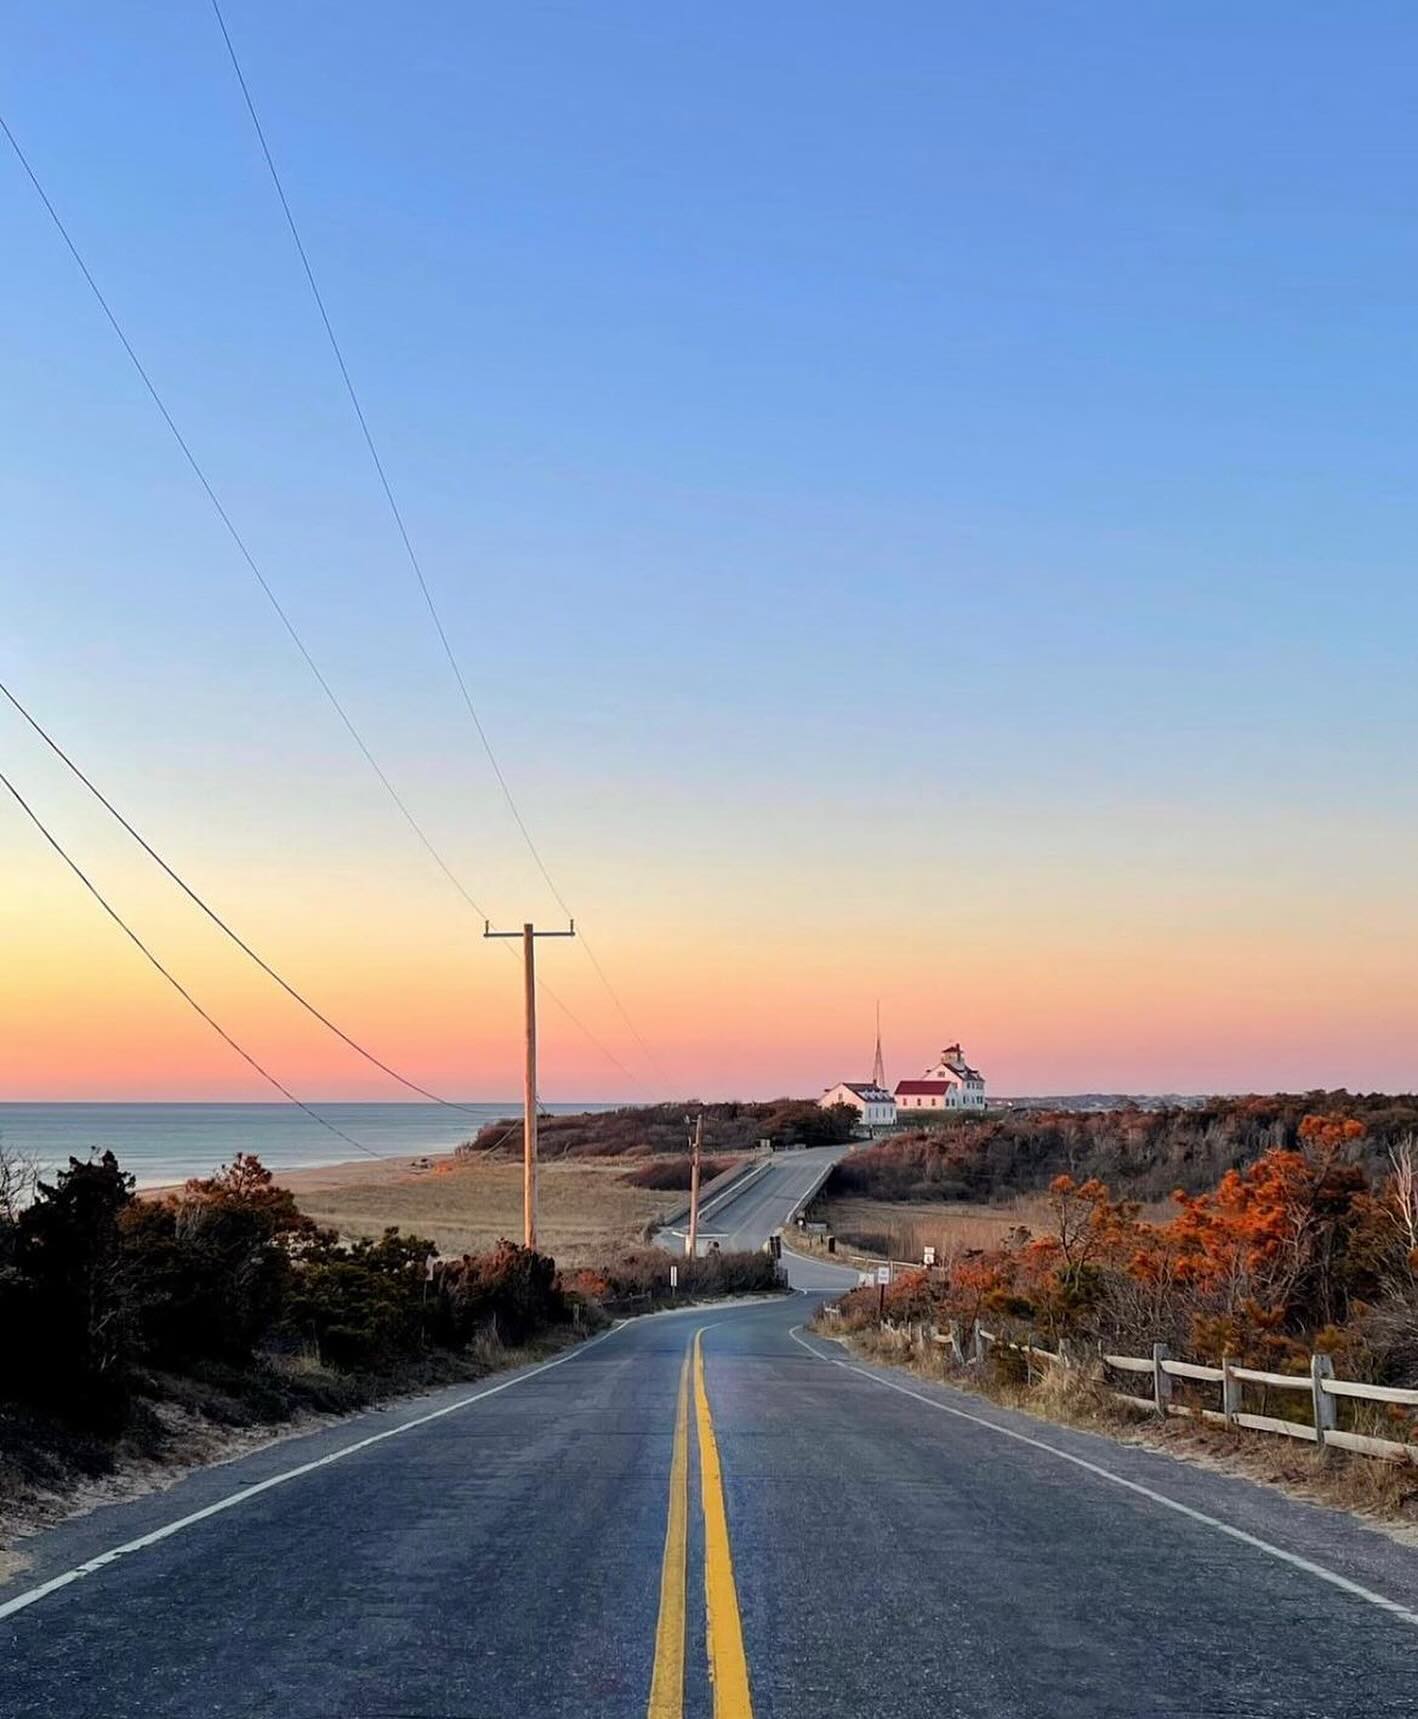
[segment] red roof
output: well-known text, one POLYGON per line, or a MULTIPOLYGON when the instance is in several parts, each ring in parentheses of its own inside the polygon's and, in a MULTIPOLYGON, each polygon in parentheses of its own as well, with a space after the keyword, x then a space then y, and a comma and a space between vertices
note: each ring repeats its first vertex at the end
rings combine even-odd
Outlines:
POLYGON ((943 1095, 960 1082, 956 1081, 938 1080, 902 1080, 897 1083, 895 1090, 896 1095, 943 1095))

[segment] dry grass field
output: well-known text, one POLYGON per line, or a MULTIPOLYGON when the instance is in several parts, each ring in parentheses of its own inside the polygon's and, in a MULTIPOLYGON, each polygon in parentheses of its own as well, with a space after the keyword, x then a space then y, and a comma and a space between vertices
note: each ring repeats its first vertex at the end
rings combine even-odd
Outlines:
MULTIPOLYGON (((483 1251, 503 1238, 522 1239, 522 1173, 520 1161, 478 1159, 465 1163, 441 1156, 420 1171, 407 1159, 394 1164, 344 1165, 320 1171, 291 1172, 281 1179, 296 1193, 300 1208, 322 1225, 337 1228, 346 1239, 379 1235, 388 1224, 431 1238, 445 1255, 483 1251)), ((632 1164, 625 1161, 543 1162, 539 1178, 539 1244, 563 1266, 577 1266, 614 1247, 639 1241, 648 1222, 682 1203, 683 1195, 636 1188, 621 1179, 632 1164)))
POLYGON ((1045 1226, 1048 1209, 1040 1196, 1020 1196, 1007 1205, 989 1206, 952 1202, 914 1204, 847 1197, 822 1200, 812 1214, 825 1220, 844 1245, 902 1260, 921 1259, 923 1246, 934 1246, 941 1261, 964 1249, 986 1249, 996 1246, 1013 1230, 1021 1226, 1036 1230, 1045 1226))
MULTIPOLYGON (((1020 1195, 1006 1203, 985 1205, 961 1202, 900 1202, 833 1196, 816 1203, 813 1216, 826 1220, 842 1244, 860 1251, 900 1260, 920 1260, 924 1246, 934 1246, 942 1263, 961 1250, 994 1248, 1019 1226, 1040 1234, 1052 1230, 1047 1196, 1040 1194, 1020 1195)), ((1143 1208, 1143 1216, 1156 1219, 1173 1216, 1173 1209, 1164 1201, 1143 1208)))

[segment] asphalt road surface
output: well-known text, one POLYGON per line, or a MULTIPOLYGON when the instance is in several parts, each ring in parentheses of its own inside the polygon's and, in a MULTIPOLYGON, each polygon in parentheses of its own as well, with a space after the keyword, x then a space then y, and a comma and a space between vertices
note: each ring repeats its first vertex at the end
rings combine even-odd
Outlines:
MULTIPOLYGON (((828 1168, 849 1149, 849 1144, 780 1153, 765 1159, 761 1166, 722 1194, 708 1198, 701 1207, 698 1251, 702 1252, 714 1241, 724 1252, 759 1249, 773 1231, 786 1225, 811 1191, 819 1184, 828 1168)), ((849 1286, 855 1275, 830 1271, 816 1274, 820 1287, 832 1288, 845 1279, 849 1286)), ((684 1243, 684 1225, 661 1232, 666 1246, 684 1243)))
POLYGON ((164 1494, 94 1511, 26 1544, 32 1566, 0 1590, 0 1714, 61 1719, 218 1715, 335 1719, 624 1719, 954 1715, 1078 1719, 1149 1715, 1381 1716, 1418 1714, 1418 1554, 1347 1518, 1139 1449, 1049 1425, 907 1375, 860 1366, 838 1346, 799 1331, 814 1302, 801 1295, 640 1319, 542 1366, 405 1403, 191 1476, 164 1494))

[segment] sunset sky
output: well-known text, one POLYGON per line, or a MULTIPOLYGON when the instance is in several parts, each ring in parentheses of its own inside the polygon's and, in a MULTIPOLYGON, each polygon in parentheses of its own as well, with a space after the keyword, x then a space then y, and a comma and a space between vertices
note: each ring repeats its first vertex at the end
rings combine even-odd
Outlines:
MULTIPOLYGON (((1418 1086, 1418 831, 1414 784, 1418 401, 1418 31, 1405 4, 1047 4, 485 4, 230 0, 224 8, 327 302, 483 721, 546 860, 655 1059, 649 1063, 577 947, 544 944, 543 974, 638 1083, 544 1003, 544 1094, 552 1100, 804 1092, 868 1073, 878 997, 891 1077, 915 1074, 957 1037, 998 1093, 1418 1086)), ((220 912, 346 1028, 423 1083, 457 1096, 510 1097, 520 1082, 520 975, 401 823, 231 545, 7 146, 0 139, 0 676, 220 912)), ((0 23, 0 108, 230 512, 371 746, 476 900, 501 925, 558 920, 469 724, 372 473, 207 6, 16 0, 0 23)), ((0 1099, 271 1097, 271 1093, 167 989, 0 794, 0 1099)), ((8 710, 0 714, 0 766, 184 984, 303 1097, 405 1097, 310 1022, 213 932, 8 710)))

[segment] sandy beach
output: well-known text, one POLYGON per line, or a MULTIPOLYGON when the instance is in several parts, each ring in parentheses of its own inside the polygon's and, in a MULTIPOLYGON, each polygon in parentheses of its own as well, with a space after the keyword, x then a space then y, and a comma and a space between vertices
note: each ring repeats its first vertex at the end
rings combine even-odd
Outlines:
MULTIPOLYGON (((335 1187, 379 1187, 427 1177, 439 1166, 455 1166, 458 1161, 454 1151, 382 1158, 360 1157, 348 1161, 314 1167, 279 1169, 272 1171, 276 1182, 299 1196, 335 1187)), ((140 1197, 156 1197, 181 1190, 185 1184, 180 1180, 139 1189, 140 1197)))

